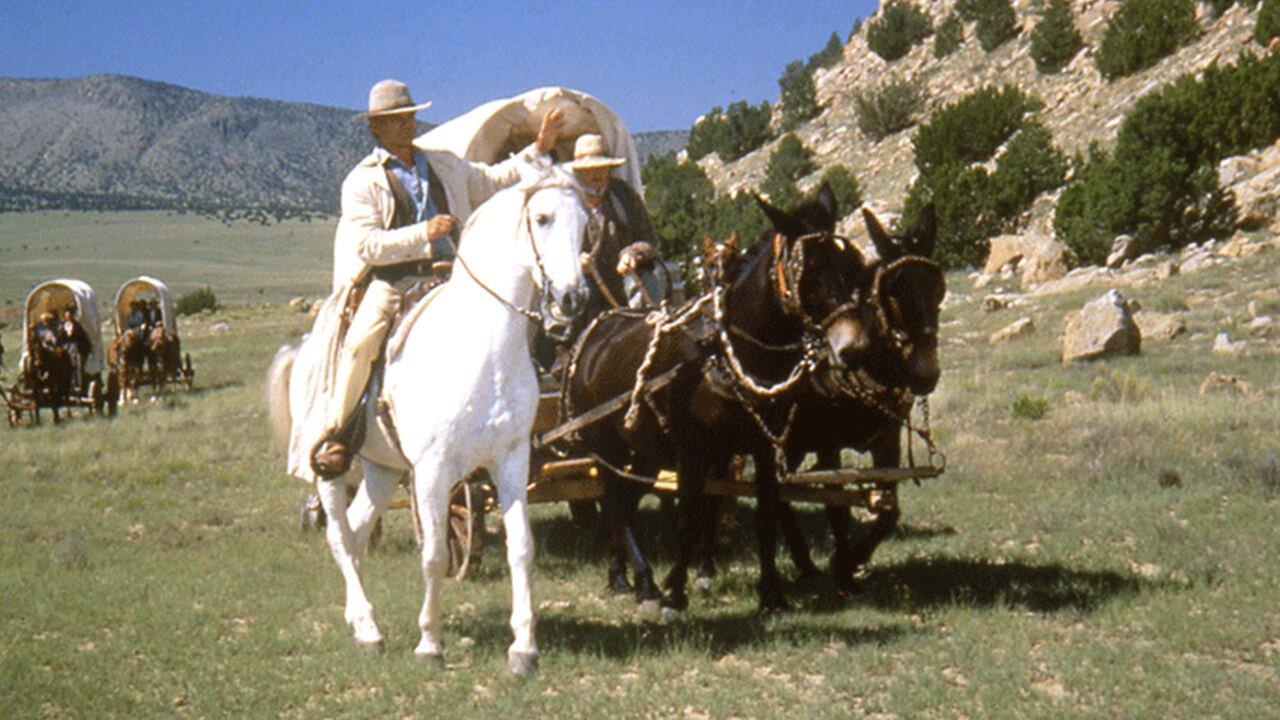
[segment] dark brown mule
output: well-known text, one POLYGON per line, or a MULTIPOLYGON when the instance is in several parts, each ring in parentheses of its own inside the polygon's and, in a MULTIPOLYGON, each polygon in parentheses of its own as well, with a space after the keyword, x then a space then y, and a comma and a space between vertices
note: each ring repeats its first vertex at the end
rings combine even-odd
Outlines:
POLYGON ((37 422, 40 407, 49 407, 52 411, 54 422, 60 421, 60 406, 66 405, 73 390, 74 367, 73 360, 66 350, 54 343, 40 340, 33 336, 28 343, 29 353, 27 363, 23 369, 23 383, 36 397, 37 422))
MULTIPOLYGON (((795 405, 789 399, 812 371, 842 354, 859 352, 866 339, 849 301, 864 272, 860 255, 830 236, 837 209, 831 192, 824 186, 817 199, 788 214, 762 204, 777 230, 761 239, 732 283, 720 292, 705 297, 661 325, 650 324, 642 314, 605 313, 582 335, 564 385, 568 412, 587 410, 632 389, 638 377, 653 378, 673 370, 676 379, 656 392, 637 395, 631 409, 583 429, 580 446, 593 452, 605 463, 606 511, 612 527, 628 527, 634 504, 619 496, 637 496, 636 486, 624 484, 615 468, 638 477, 652 476, 660 468, 675 468, 680 479, 679 553, 665 605, 682 610, 687 604, 685 585, 698 523, 707 517, 702 489, 707 478, 724 474, 735 454, 768 455, 774 450, 767 434, 786 425, 795 405)), ((760 604, 767 609, 784 605, 776 564, 778 480, 769 465, 756 473, 760 509, 756 520, 761 563, 760 604)), ((650 575, 636 578, 642 597, 655 592, 650 575)))
POLYGON ((182 365, 180 343, 179 338, 174 334, 167 332, 162 324, 152 329, 147 340, 147 359, 152 379, 159 387, 163 393, 166 382, 181 377, 182 365))
MULTIPOLYGON (((902 235, 891 236, 872 213, 864 209, 864 219, 879 257, 864 277, 859 304, 860 321, 870 329, 870 341, 856 359, 845 368, 828 368, 818 373, 806 396, 801 397, 787 455, 794 464, 810 451, 818 453, 818 469, 840 468, 840 451, 845 448, 871 453, 874 468, 899 468, 903 423, 908 419, 914 397, 929 395, 936 386, 941 374, 937 342, 940 306, 945 295, 945 279, 940 267, 930 259, 936 235, 933 206, 926 207, 917 223, 902 235)), ((876 548, 895 528, 900 517, 895 484, 881 484, 869 528, 856 545, 851 544, 849 510, 829 505, 826 512, 836 541, 830 568, 841 592, 853 591, 853 575, 868 562, 876 548)), ((804 540, 794 521, 783 524, 798 568, 813 568, 804 540)))

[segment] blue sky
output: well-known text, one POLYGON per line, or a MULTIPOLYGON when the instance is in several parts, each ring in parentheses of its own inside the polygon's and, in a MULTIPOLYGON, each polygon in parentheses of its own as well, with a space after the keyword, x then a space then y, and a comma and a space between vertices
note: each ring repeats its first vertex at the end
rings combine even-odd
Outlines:
POLYGON ((480 2, 442 1, 363 3, 330 1, 224 0, 220 2, 60 2, 56 0, 0 0, 0 77, 67 77, 103 73, 134 75, 220 94, 309 102, 355 108, 365 104, 369 85, 386 76, 407 81, 417 99, 435 102, 423 119, 438 123, 487 100, 544 85, 567 85, 596 95, 620 113, 633 130, 684 129, 709 108, 743 98, 753 102, 777 97, 776 81, 788 60, 804 58, 822 48, 833 29, 844 39, 856 19, 874 12, 878 0, 728 1, 724 0, 555 2, 480 2))

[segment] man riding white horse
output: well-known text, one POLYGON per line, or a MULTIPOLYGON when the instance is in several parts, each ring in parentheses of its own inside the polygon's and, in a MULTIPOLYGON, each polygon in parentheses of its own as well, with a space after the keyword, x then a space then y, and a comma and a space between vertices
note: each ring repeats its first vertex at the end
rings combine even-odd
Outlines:
POLYGON ((378 146, 349 173, 342 186, 342 213, 335 236, 334 296, 329 300, 343 302, 345 327, 325 328, 342 335, 327 401, 314 411, 323 413, 323 429, 312 445, 310 471, 322 478, 338 477, 348 469, 356 449, 344 432, 367 386, 373 366, 400 305, 404 288, 397 285, 404 277, 424 274, 420 264, 451 260, 455 253, 454 238, 473 210, 499 190, 520 181, 520 165, 545 163, 544 156, 554 147, 563 120, 561 111, 554 110, 545 115, 535 144, 503 162, 492 166, 467 161, 447 152, 419 149, 413 144, 417 128, 415 113, 431 104, 414 104, 407 87, 397 80, 383 80, 371 88, 366 119, 378 146))

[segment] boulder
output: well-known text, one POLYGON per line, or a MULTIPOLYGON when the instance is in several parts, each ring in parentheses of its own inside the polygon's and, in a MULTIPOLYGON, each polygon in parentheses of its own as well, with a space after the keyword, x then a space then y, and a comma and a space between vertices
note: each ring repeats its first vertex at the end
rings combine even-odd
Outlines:
POLYGON ((1187 332, 1187 327, 1184 319, 1180 315, 1143 312, 1133 316, 1143 338, 1152 340, 1169 341, 1187 332))
POLYGON ((1023 245, 1024 255, 1021 271, 1021 288, 1026 291, 1046 283, 1060 279, 1067 274, 1068 269, 1066 247, 1050 236, 1038 235, 1027 236, 1023 245))
POLYGON ((1113 269, 1121 267, 1125 262, 1136 259, 1140 255, 1138 243, 1133 235, 1122 234, 1115 238, 1110 252, 1106 261, 1106 266, 1113 269))
POLYGON ((1085 304, 1080 311, 1069 313, 1064 320, 1064 334, 1062 344, 1062 362, 1067 363, 1085 360, 1093 360, 1122 355, 1132 355, 1140 353, 1141 343, 1141 333, 1133 318, 1127 300, 1114 289, 1085 304))
POLYGON ((1280 149, 1273 146, 1262 151, 1257 155, 1255 163, 1256 172, 1246 179, 1240 180, 1229 186, 1230 190, 1234 192, 1239 210, 1238 226, 1251 229, 1269 227, 1280 215, 1280 149))
POLYGON ((1011 324, 991 335, 988 343, 993 345, 1034 334, 1035 330, 1034 324, 1031 318, 1027 317, 1023 317, 1011 324))
POLYGON ((1271 333, 1274 326, 1274 321, 1272 317, 1263 315, 1254 317, 1247 325, 1246 328, 1251 334, 1258 336, 1265 336, 1271 333))
POLYGON ((306 312, 311 308, 311 303, 303 297, 294 297, 288 302, 288 306, 292 309, 299 312, 306 312))
POLYGON ((1016 265, 1024 257, 1023 244, 1023 237, 1016 235, 1000 235, 991 238, 989 242, 990 247, 989 254, 983 272, 989 275, 998 273, 1008 265, 1012 264, 1016 265))
POLYGON ((1247 348, 1247 343, 1244 341, 1231 341, 1228 334, 1224 332, 1218 334, 1215 338, 1214 343, 1211 349, 1212 353, 1220 355, 1238 356, 1244 353, 1247 348))
POLYGON ((1172 259, 1159 263, 1155 269, 1154 276, 1157 281, 1166 280, 1180 273, 1180 266, 1177 260, 1172 259))

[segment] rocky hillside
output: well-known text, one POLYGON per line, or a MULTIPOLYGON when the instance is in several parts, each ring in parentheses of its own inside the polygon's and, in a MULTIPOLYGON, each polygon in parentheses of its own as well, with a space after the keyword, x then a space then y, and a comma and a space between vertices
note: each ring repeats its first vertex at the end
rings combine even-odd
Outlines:
MULTIPOLYGON (((817 70, 814 79, 822 113, 796 130, 797 135, 812 152, 819 168, 801 183, 814 183, 826 165, 843 162, 856 172, 869 204, 888 211, 900 208, 914 174, 911 127, 873 143, 859 132, 854 100, 859 94, 894 80, 909 79, 927 88, 927 100, 922 122, 935 110, 987 84, 1015 84, 1046 104, 1041 116, 1052 133, 1055 144, 1071 153, 1097 141, 1105 144, 1114 139, 1125 114, 1139 97, 1184 74, 1233 59, 1247 48, 1259 49, 1252 37, 1257 11, 1235 4, 1217 18, 1208 16, 1208 5, 1198 4, 1202 34, 1193 42, 1147 70, 1108 83, 1095 66, 1094 54, 1107 22, 1123 3, 1115 0, 1072 0, 1076 24, 1087 46, 1060 72, 1049 76, 1039 73, 1030 54, 1030 38, 1044 3, 1034 0, 1013 0, 1020 29, 1018 36, 988 54, 978 45, 973 24, 967 22, 960 50, 942 59, 934 58, 932 37, 911 49, 905 57, 887 63, 868 48, 866 24, 846 43, 841 60, 831 68, 817 70)), ((722 193, 754 188, 763 180, 767 161, 777 143, 776 139, 734 163, 724 164, 713 153, 699 162, 722 193)), ((935 29, 956 4, 951 0, 915 3, 931 15, 935 29)), ((1042 206, 1034 214, 1037 222, 1046 222, 1048 213, 1042 206)))
MULTIPOLYGON (((30 207, 131 208, 147 207, 238 208, 253 206, 278 209, 336 211, 340 179, 371 145, 365 127, 352 121, 354 110, 299 103, 219 96, 158 82, 111 74, 71 79, 0 79, 0 210, 30 207)), ((687 132, 638 133, 637 138, 643 157, 683 146, 687 132)))

